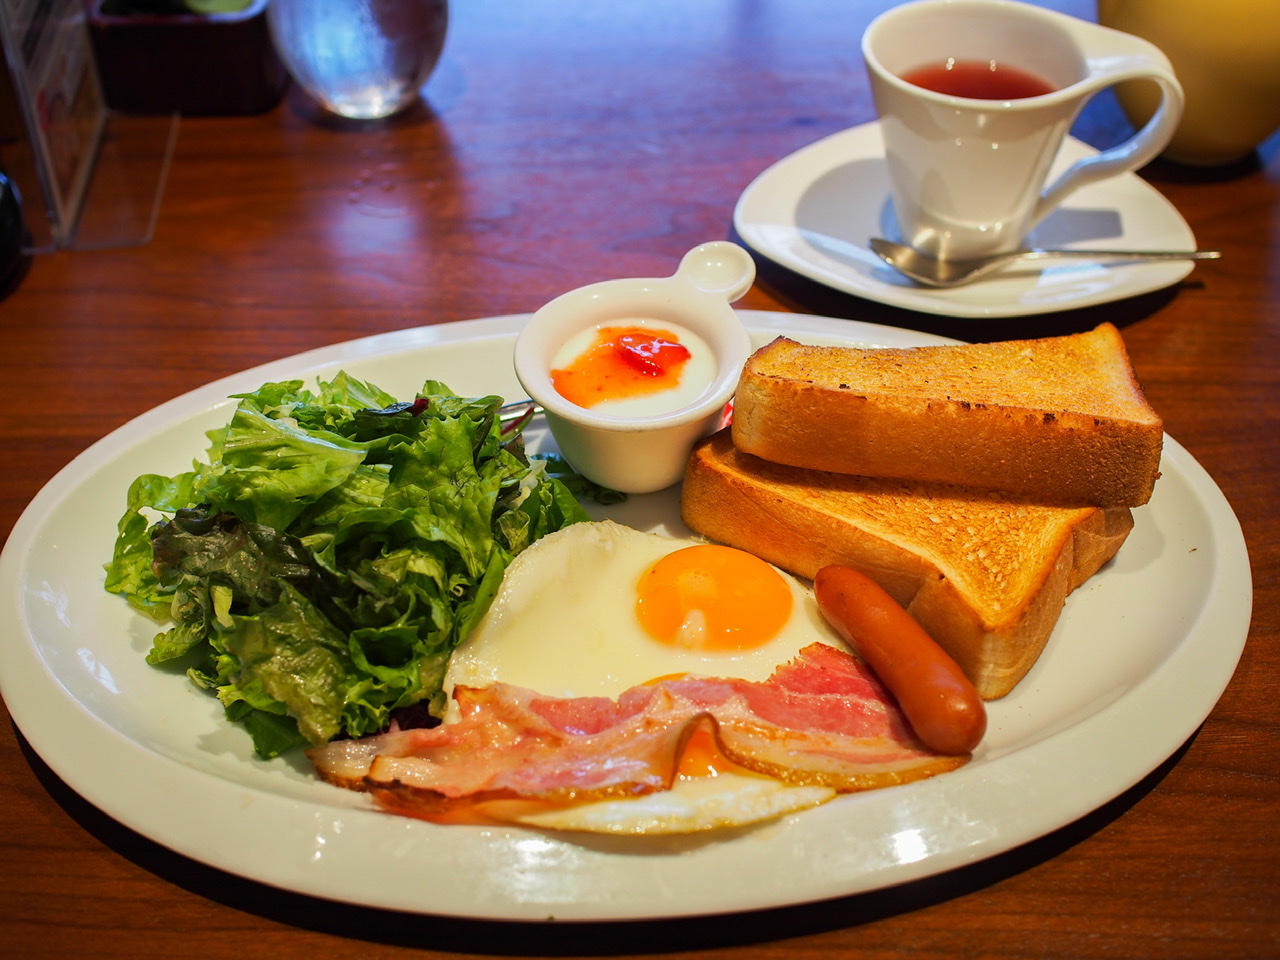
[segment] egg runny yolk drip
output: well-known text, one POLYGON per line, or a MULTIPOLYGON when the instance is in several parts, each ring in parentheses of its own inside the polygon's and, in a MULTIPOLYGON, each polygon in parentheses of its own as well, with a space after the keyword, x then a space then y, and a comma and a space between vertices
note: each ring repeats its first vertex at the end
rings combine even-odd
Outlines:
POLYGON ((591 346, 565 367, 551 371, 552 383, 559 394, 576 405, 589 408, 605 401, 631 398, 660 392, 678 385, 681 371, 691 354, 672 332, 654 328, 617 326, 600 328, 591 346))
POLYGON ((747 770, 724 755, 707 724, 700 724, 692 732, 685 744, 677 763, 676 774, 679 779, 694 779, 704 777, 713 777, 723 773, 747 773, 747 770))
POLYGON ((744 551, 713 544, 700 544, 675 551, 658 560, 642 575, 637 588, 636 614, 644 630, 658 642, 685 649, 727 652, 752 650, 772 640, 791 616, 792 594, 782 576, 766 562, 744 551))

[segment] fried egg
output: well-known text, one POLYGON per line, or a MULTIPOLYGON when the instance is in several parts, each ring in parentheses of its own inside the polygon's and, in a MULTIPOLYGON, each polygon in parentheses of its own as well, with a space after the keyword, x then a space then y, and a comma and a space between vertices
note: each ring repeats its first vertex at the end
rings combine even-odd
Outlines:
POLYGON ((719 545, 646 533, 606 520, 573 524, 545 537, 522 552, 507 569, 499 594, 484 619, 453 655, 445 683, 446 692, 457 683, 480 687, 503 682, 559 697, 590 696, 618 697, 626 689, 664 677, 686 673, 761 681, 815 640, 848 649, 841 638, 823 618, 807 586, 751 554, 719 545))
MULTIPOLYGON (((688 674, 762 681, 814 641, 849 649, 822 616, 807 586, 749 553, 723 546, 641 532, 607 520, 571 525, 530 545, 508 568, 500 591, 485 618, 455 652, 444 684, 448 692, 457 684, 480 687, 503 682, 555 697, 617 696, 629 688, 663 678, 688 674)), ((637 797, 553 807, 517 803, 487 811, 510 821, 543 828, 622 834, 672 834, 751 824, 826 802, 836 792, 828 787, 792 785, 737 766, 720 754, 709 735, 691 739, 672 789, 637 797)))

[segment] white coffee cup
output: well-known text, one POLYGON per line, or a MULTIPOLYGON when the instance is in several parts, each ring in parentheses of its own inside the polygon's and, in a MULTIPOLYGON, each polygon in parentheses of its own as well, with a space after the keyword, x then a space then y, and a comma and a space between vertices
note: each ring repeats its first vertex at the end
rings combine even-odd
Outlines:
POLYGON ((1177 128, 1183 105, 1182 89, 1165 54, 1145 40, 1059 13, 1008 0, 916 0, 877 16, 864 33, 862 46, 883 136, 899 239, 933 255, 958 259, 1016 249, 1029 231, 1081 186, 1140 167, 1160 153, 1177 128), (1161 89, 1161 105, 1144 127, 1125 142, 1075 163, 1046 188, 1051 165, 1074 120, 1090 97, 1114 83, 1141 78, 1152 80, 1161 89), (994 78, 1025 70, 1046 82, 1045 92, 1027 96, 1022 89, 983 90, 978 98, 938 92, 904 79, 921 69, 951 66, 950 77, 976 62, 995 66, 994 78))

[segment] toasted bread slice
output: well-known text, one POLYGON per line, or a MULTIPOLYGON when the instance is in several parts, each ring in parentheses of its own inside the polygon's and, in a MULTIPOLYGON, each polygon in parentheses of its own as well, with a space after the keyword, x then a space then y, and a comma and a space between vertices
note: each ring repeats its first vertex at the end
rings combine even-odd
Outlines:
POLYGON ((827 473, 780 465, 737 451, 728 428, 697 445, 690 458, 681 496, 684 521, 703 536, 750 552, 801 577, 812 578, 823 565, 838 563, 855 567, 880 583, 960 665, 985 700, 1007 695, 1041 655, 1069 593, 1091 576, 1115 554, 1133 526, 1129 508, 1055 507, 1008 500, 992 491, 827 473))
POLYGON ((956 484, 999 490, 1049 503, 1136 507, 1148 501, 1158 475, 1163 437, 1162 421, 1146 401, 1116 327, 1106 323, 1087 333, 1045 339, 898 349, 805 346, 782 337, 756 352, 744 367, 734 404, 733 435, 738 449, 772 461, 823 471, 956 484))

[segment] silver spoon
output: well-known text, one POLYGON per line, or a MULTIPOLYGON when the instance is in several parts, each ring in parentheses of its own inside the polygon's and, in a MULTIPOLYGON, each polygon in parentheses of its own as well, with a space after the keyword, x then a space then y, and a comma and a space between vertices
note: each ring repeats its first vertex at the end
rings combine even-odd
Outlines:
POLYGON ((965 260, 943 260, 922 253, 907 245, 880 238, 872 238, 869 242, 872 250, 886 262, 904 275, 924 285, 944 288, 962 285, 1018 260, 1058 257, 1131 261, 1175 260, 1180 259, 1203 260, 1220 258, 1221 252, 1212 250, 1180 251, 1132 251, 1061 249, 1029 249, 965 260))

